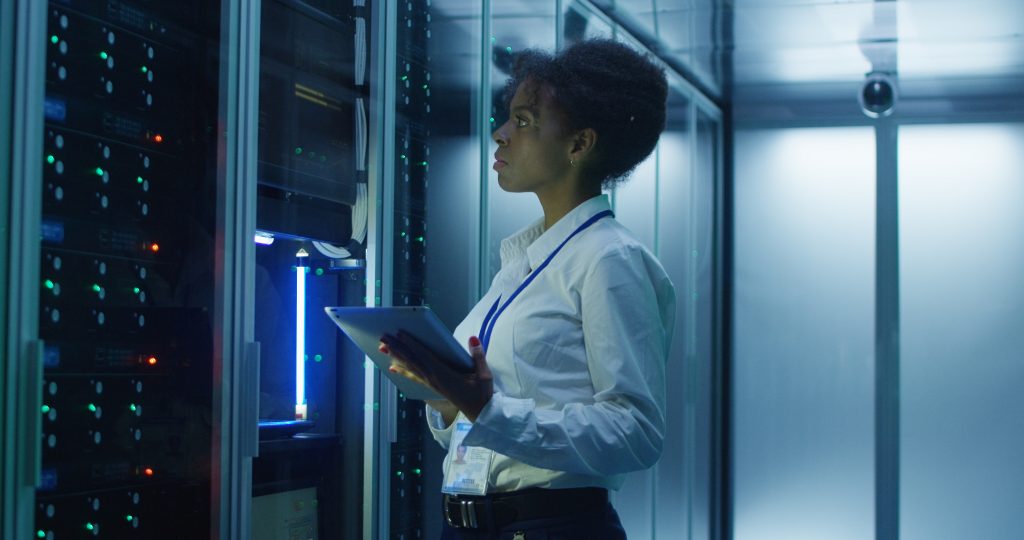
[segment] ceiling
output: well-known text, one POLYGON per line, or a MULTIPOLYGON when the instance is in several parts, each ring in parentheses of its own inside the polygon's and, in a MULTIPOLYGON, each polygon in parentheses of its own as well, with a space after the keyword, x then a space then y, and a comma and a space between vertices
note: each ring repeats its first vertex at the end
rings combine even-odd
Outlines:
MULTIPOLYGON (((1024 113, 1024 0, 589 0, 591 4, 635 35, 646 35, 645 42, 714 98, 740 105, 808 100, 847 100, 856 94, 868 71, 896 73, 902 99, 927 101, 927 107, 950 108, 952 99, 998 100, 1024 113)), ((557 5, 553 0, 491 0, 491 37, 497 46, 517 50, 528 45, 552 49, 557 5)), ((476 0, 434 0, 435 7, 446 14, 445 19, 471 26, 479 19, 481 4, 476 0)), ((587 10, 574 0, 563 0, 564 9, 587 10)), ((601 25, 597 19, 590 18, 588 31, 601 25)))
POLYGON ((624 18, 657 36, 664 53, 695 67, 695 74, 738 101, 772 100, 803 95, 846 94, 863 82, 865 74, 874 70, 896 73, 905 97, 945 95, 1001 96, 1024 100, 1024 0, 593 0, 594 4, 615 18, 624 18))

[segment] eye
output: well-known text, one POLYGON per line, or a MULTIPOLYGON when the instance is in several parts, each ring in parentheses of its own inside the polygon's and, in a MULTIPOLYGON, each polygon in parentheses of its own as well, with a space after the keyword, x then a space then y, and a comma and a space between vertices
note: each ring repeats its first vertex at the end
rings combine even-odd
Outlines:
POLYGON ((528 125, 528 121, 523 117, 518 115, 514 118, 516 118, 516 123, 517 127, 525 127, 528 125))

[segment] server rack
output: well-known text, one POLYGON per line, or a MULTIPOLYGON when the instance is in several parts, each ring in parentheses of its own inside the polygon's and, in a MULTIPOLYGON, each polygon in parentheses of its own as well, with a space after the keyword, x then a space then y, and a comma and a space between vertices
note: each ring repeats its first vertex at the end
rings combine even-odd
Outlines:
MULTIPOLYGON (((342 143, 353 193, 313 193, 297 179, 258 173, 259 2, 187 3, 65 1, 46 3, 5 0, 0 6, 4 30, 0 53, 3 82, 3 218, 4 288, 3 333, 5 360, 0 385, 7 408, 3 417, 3 537, 252 538, 253 457, 260 452, 257 429, 260 351, 253 328, 257 275, 252 237, 263 187, 282 187, 297 194, 291 208, 264 214, 267 230, 287 230, 289 212, 307 219, 319 207, 321 220, 343 224, 318 239, 342 243, 352 236, 350 202, 367 183, 365 155, 361 160, 354 125, 366 131, 368 78, 354 85, 342 143)), ((358 265, 319 263, 338 279, 323 290, 343 302, 366 302, 358 265)), ((361 408, 361 394, 333 395, 334 384, 322 384, 327 431, 358 430, 353 440, 357 448, 363 425, 331 410, 337 403, 361 408)), ((301 441, 299 445, 342 462, 335 435, 301 441)), ((323 531, 338 531, 343 515, 360 513, 349 488, 348 514, 325 513, 323 531)), ((372 47, 366 27, 350 16, 349 52, 360 35, 372 47)), ((276 442, 264 446, 268 465, 285 445, 276 442)), ((336 340, 327 340, 322 356, 342 355, 336 340)), ((324 477, 336 495, 342 485, 334 472, 324 477)), ((257 474, 280 472, 272 465, 257 468, 257 474)), ((370 11, 359 0, 347 11, 370 11)), ((355 518, 345 531, 362 526, 355 518)), ((315 2, 297 2, 312 11, 315 2)))

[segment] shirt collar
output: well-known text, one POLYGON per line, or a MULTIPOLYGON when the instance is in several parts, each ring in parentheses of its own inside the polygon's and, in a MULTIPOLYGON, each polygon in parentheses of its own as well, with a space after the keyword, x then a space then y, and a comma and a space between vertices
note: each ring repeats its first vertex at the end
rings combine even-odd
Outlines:
POLYGON ((543 219, 534 225, 538 226, 538 236, 525 248, 531 269, 535 269, 571 234, 581 225, 596 214, 611 208, 607 195, 602 194, 594 197, 582 203, 561 218, 547 230, 543 231, 543 219))

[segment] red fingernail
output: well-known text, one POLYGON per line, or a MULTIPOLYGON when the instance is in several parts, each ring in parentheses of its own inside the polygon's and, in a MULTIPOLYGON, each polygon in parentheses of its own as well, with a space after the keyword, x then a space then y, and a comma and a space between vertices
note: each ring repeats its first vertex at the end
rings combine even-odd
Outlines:
POLYGON ((480 340, 475 336, 471 336, 469 339, 469 343, 471 347, 479 347, 481 344, 480 340))
POLYGON ((387 346, 382 344, 382 345, 379 346, 379 351, 385 354, 389 354, 389 350, 387 346))
POLYGON ((388 369, 390 373, 395 373, 397 372, 396 368, 392 367, 389 367, 388 369))

